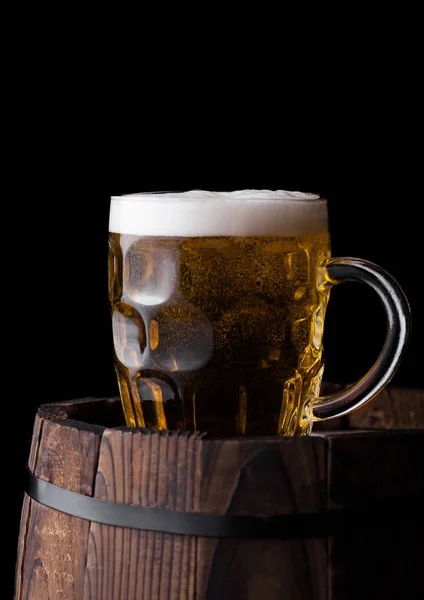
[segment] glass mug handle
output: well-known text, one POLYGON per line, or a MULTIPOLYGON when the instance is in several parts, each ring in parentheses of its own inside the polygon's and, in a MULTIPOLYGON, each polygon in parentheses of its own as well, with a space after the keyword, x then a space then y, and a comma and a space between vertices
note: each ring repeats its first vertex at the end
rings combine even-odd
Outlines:
POLYGON ((387 335, 383 347, 377 360, 368 372, 352 386, 335 393, 312 399, 306 406, 307 418, 313 421, 319 421, 342 416, 360 407, 372 399, 387 385, 399 366, 410 332, 411 318, 409 303, 403 291, 395 279, 382 268, 367 260, 349 257, 329 259, 325 264, 325 285, 334 285, 348 281, 360 282, 369 285, 378 295, 384 307, 387 319, 387 335))

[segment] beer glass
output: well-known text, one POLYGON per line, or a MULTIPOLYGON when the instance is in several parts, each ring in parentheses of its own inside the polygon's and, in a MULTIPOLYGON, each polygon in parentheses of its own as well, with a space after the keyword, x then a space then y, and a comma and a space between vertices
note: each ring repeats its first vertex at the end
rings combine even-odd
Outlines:
POLYGON ((314 421, 332 418, 348 413, 372 399, 391 379, 399 365, 410 327, 409 305, 399 284, 382 268, 364 259, 331 257, 326 199, 316 194, 289 191, 253 190, 218 192, 193 190, 183 193, 142 193, 111 197, 109 237, 109 294, 113 335, 114 363, 126 422, 130 426, 205 432, 210 436, 309 435, 314 421), (387 336, 380 355, 368 373, 350 387, 333 395, 319 396, 323 374, 323 333, 326 309, 332 287, 345 281, 356 281, 370 285, 380 298, 387 316, 387 336))

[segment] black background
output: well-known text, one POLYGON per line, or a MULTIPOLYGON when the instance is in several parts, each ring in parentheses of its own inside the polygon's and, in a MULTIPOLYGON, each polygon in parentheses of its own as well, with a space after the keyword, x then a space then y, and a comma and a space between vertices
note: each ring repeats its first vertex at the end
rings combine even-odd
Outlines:
MULTIPOLYGON (((112 346, 107 293, 107 238, 110 195, 155 190, 275 188, 316 192, 328 198, 333 255, 365 257, 387 269, 401 284, 412 307, 413 331, 405 356, 391 384, 423 388, 420 341, 424 335, 421 294, 422 268, 419 207, 423 204, 420 180, 422 152, 418 142, 422 136, 416 73, 410 61, 400 61, 394 49, 382 61, 379 49, 371 44, 371 55, 358 56, 353 50, 335 60, 332 48, 322 62, 313 58, 313 47, 299 69, 290 71, 280 48, 274 48, 278 69, 266 69, 252 51, 244 55, 236 49, 229 63, 218 61, 210 47, 198 60, 186 61, 191 49, 177 60, 171 52, 154 60, 152 45, 146 55, 139 47, 115 57, 114 38, 110 30, 91 41, 85 34, 83 48, 74 30, 59 47, 60 31, 56 31, 46 44, 39 38, 13 73, 9 110, 4 119, 9 131, 4 164, 12 182, 3 202, 7 241, 3 241, 3 344, 7 357, 3 374, 6 390, 3 430, 9 437, 7 459, 11 523, 9 549, 16 546, 25 470, 35 412, 41 403, 86 396, 116 395, 117 389, 112 362, 112 346), (127 57, 135 59, 133 68, 128 67, 127 57)), ((386 322, 378 299, 364 286, 347 284, 334 288, 327 314, 324 342, 327 380, 347 383, 364 373, 373 363, 384 341, 386 322)))

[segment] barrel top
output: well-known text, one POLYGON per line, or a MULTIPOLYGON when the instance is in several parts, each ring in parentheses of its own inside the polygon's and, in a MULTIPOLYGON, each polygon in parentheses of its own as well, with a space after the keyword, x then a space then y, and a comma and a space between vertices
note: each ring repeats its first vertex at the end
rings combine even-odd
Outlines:
MULTIPOLYGON (((345 417, 315 424, 312 436, 338 436, 342 434, 359 435, 373 431, 380 434, 389 433, 395 430, 424 430, 424 389, 400 388, 388 386, 378 396, 365 406, 345 417)), ((37 419, 55 420, 59 424, 100 433, 105 429, 143 434, 159 432, 145 428, 135 428, 127 427, 119 396, 109 397, 86 397, 60 401, 52 403, 41 404, 37 413, 37 419)), ((207 437, 205 433, 165 431, 160 435, 176 435, 189 436, 194 435, 199 439, 207 437)), ((332 390, 340 385, 326 384, 327 390, 332 390)), ((243 439, 249 440, 253 438, 234 438, 240 443, 243 439)), ((276 441, 283 438, 275 437, 276 441)))

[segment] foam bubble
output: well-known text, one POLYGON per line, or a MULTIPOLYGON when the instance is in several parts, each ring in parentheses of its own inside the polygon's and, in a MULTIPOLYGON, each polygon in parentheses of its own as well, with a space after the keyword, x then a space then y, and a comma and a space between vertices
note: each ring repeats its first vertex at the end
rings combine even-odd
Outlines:
POLYGON ((146 193, 131 194, 111 197, 109 231, 144 236, 179 236, 183 237, 204 236, 253 236, 294 235, 327 232, 327 201, 316 194, 281 190, 246 190, 226 192, 217 192, 202 190, 191 190, 186 192, 146 193))

